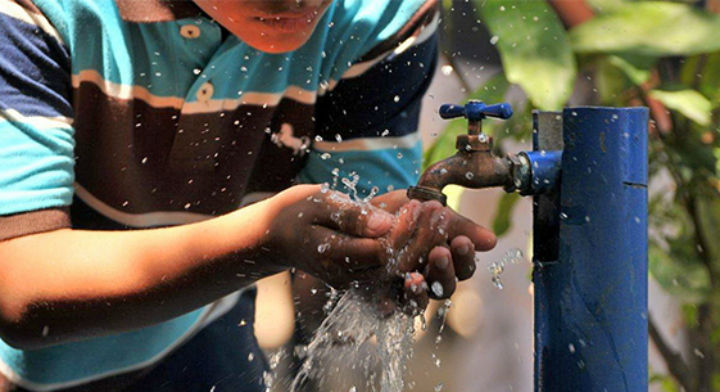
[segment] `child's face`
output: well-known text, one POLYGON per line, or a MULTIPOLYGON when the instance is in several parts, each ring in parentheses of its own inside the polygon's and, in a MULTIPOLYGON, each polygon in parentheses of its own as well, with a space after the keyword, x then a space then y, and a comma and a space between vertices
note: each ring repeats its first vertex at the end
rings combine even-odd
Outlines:
POLYGON ((333 0, 194 0, 196 4, 215 20, 252 47, 264 52, 273 53, 281 53, 295 50, 302 46, 310 37, 322 16, 333 0))

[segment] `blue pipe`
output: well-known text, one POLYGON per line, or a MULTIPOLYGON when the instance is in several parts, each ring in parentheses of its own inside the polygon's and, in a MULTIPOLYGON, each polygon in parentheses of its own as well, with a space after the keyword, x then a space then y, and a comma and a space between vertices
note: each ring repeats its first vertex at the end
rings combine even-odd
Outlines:
POLYGON ((554 188, 557 184, 560 176, 561 166, 562 151, 556 150, 547 150, 541 149, 536 151, 522 152, 519 154, 525 159, 527 159, 530 169, 530 180, 527 187, 527 191, 520 192, 524 195, 528 194, 537 195, 545 193, 554 188))
POLYGON ((647 137, 648 112, 646 108, 606 108, 582 107, 563 110, 563 149, 559 190, 536 198, 534 237, 535 247, 534 264, 536 337, 535 390, 558 392, 647 391, 648 384, 647 335, 647 137))

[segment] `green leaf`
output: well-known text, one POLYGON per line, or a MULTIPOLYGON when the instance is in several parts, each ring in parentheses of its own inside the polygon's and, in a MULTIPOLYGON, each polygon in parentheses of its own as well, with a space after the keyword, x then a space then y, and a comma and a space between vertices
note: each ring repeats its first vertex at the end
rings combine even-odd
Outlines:
POLYGON ((622 99, 626 90, 632 87, 632 84, 625 75, 622 70, 610 62, 611 56, 604 56, 596 62, 594 69, 594 79, 595 84, 601 104, 609 106, 622 106, 626 104, 622 99))
MULTIPOLYGON (((649 224, 650 228, 649 261, 649 269, 654 279, 669 293, 675 296, 683 304, 696 304, 706 300, 710 291, 710 276, 702 260, 698 259, 697 243, 692 222, 679 198, 671 191, 666 190, 659 193, 653 194, 649 203, 649 224)), ((687 305, 684 309, 688 322, 692 320, 692 315, 687 312, 693 308, 687 305)))
POLYGON ((563 107, 572 93, 577 71, 577 66, 564 28, 554 11, 545 1, 507 0, 475 0, 482 17, 492 34, 500 54, 507 78, 510 82, 521 86, 533 104, 538 108, 545 110, 557 110, 563 107))
POLYGON ((650 77, 650 70, 656 61, 656 59, 626 54, 627 55, 619 55, 609 56, 608 61, 614 66, 621 70, 627 78, 635 84, 640 85, 646 82, 650 77))
POLYGON ((654 1, 628 3, 606 14, 601 14, 573 29, 570 33, 573 48, 580 53, 596 52, 609 53, 632 53, 638 55, 657 57, 676 55, 690 55, 720 50, 720 16, 685 4, 654 1))
POLYGON ((673 378, 669 375, 655 373, 650 376, 649 383, 653 385, 659 384, 663 392, 677 392, 679 391, 673 378))
MULTIPOLYGON (((703 249, 709 256, 709 258, 720 264, 720 243, 717 239, 720 239, 720 199, 715 194, 703 197, 697 197, 696 201, 697 205, 699 223, 699 227, 702 232, 703 238, 709 239, 707 245, 710 249, 703 249)), ((716 265, 713 267, 720 270, 720 265, 716 265)))
POLYGON ((710 124, 711 120, 711 114, 712 106, 710 101, 696 90, 688 89, 683 89, 674 91, 664 90, 652 90, 649 95, 658 100, 670 109, 675 110, 700 125, 706 126, 710 124))
POLYGON ((611 12, 623 6, 627 3, 627 0, 585 0, 597 13, 606 13, 611 12))
POLYGON ((450 121, 446 127, 429 148, 425 151, 422 166, 423 171, 433 164, 451 156, 457 152, 455 145, 457 136, 462 134, 467 133, 467 121, 463 118, 457 118, 450 121))
POLYGON ((685 60, 682 69, 682 82, 687 85, 696 86, 701 93, 710 99, 714 108, 720 106, 720 77, 720 52, 714 52, 716 53, 693 56, 685 60))
POLYGON ((512 213, 515 205, 521 198, 519 194, 515 193, 504 193, 500 199, 496 210, 496 214, 492 224, 492 228, 496 235, 499 237, 506 233, 511 228, 512 222, 512 213))
POLYGON ((665 290, 682 302, 689 303, 697 303, 704 300, 709 290, 709 278, 706 272, 699 263, 689 263, 679 257, 678 252, 669 252, 652 243, 649 250, 649 267, 653 277, 665 290))

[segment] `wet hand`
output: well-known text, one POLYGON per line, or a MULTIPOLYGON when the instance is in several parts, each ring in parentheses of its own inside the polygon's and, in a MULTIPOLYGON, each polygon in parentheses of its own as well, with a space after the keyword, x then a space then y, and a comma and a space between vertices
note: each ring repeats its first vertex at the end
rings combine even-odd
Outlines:
POLYGON ((379 239, 390 231, 396 219, 394 215, 372 205, 354 202, 346 194, 321 188, 316 185, 300 185, 288 189, 270 199, 275 207, 271 218, 272 222, 263 242, 263 250, 274 262, 286 268, 295 267, 319 278, 337 288, 347 287, 351 282, 373 280, 377 275, 377 271, 383 267, 383 244, 379 239))
POLYGON ((373 204, 397 215, 397 223, 383 239, 388 247, 395 253, 388 262, 394 275, 403 277, 404 292, 400 301, 423 309, 428 301, 428 297, 437 299, 448 298, 454 292, 457 280, 464 280, 470 278, 476 269, 474 252, 491 250, 495 245, 497 239, 492 232, 434 201, 422 203, 416 200, 408 200, 403 190, 389 193, 372 200, 373 204))

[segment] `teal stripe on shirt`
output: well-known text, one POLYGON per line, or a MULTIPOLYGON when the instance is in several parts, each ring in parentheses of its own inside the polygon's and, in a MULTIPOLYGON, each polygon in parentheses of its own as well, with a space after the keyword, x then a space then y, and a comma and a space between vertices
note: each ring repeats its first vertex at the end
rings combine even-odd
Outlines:
POLYGON ((146 87, 153 95, 187 97, 190 102, 196 100, 194 92, 206 81, 221 77, 223 81, 216 86, 213 99, 237 99, 239 91, 246 92, 280 93, 292 85, 315 92, 321 83, 339 79, 352 63, 400 29, 426 0, 355 0, 335 1, 324 16, 308 43, 298 50, 287 54, 268 54, 257 51, 233 36, 220 43, 221 29, 217 24, 206 18, 192 18, 171 22, 139 24, 122 21, 112 0, 93 1, 64 0, 59 3, 49 0, 36 0, 37 4, 56 27, 72 52, 74 75, 84 70, 95 70, 107 81, 118 84, 146 87), (181 25, 189 23, 197 25, 202 32, 198 38, 190 40, 184 38, 178 33, 181 25), (270 69, 262 80, 248 76, 252 71, 264 68, 270 69), (215 69, 203 69, 199 76, 194 72, 211 59, 215 62, 215 69), (95 45, 97 49, 89 49, 87 45, 95 45))
MULTIPOLYGON (((113 372, 148 361, 165 350, 183 336, 199 320, 205 308, 202 308, 169 321, 135 331, 63 344, 35 350, 16 350, 0 340, 1 359, 25 380, 37 384, 58 384, 100 375, 109 372, 113 372)), ((47 331, 52 335, 52 330, 47 331)))
POLYGON ((378 195, 396 189, 403 189, 418 182, 422 158, 422 151, 421 142, 418 141, 416 145, 411 148, 394 148, 364 151, 350 151, 327 153, 315 151, 311 152, 306 165, 299 175, 299 180, 304 183, 328 183, 334 185, 335 189, 345 192, 349 191, 341 182, 342 177, 351 179, 353 173, 360 173, 360 178, 356 187, 359 197, 364 197, 370 194, 373 187, 377 187, 378 195))
POLYGON ((72 197, 73 169, 74 164, 73 155, 74 142, 71 128, 39 129, 28 124, 6 121, 0 116, 0 161, 4 163, 0 174, 0 215, 12 214, 21 211, 30 211, 47 208, 67 206, 71 204, 72 197))

